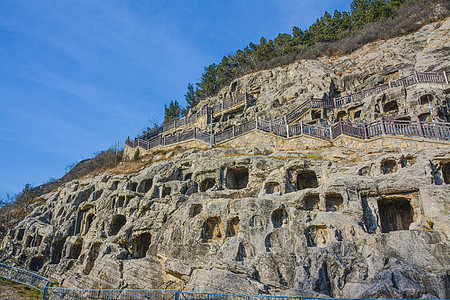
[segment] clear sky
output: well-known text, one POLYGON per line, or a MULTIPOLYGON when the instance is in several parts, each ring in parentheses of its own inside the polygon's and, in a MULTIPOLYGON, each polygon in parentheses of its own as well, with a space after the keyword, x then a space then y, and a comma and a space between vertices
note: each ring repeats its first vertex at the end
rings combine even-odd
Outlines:
POLYGON ((163 104, 176 99, 183 105, 187 84, 199 81, 204 66, 220 62, 222 57, 246 46, 251 42, 258 43, 262 35, 271 40, 280 33, 291 32, 293 25, 305 30, 326 11, 349 10, 350 1, 338 0, 325 1, 309 0, 249 0, 231 1, 216 0, 142 1, 86 0, 63 1, 1 0, 0 8, 0 198, 6 194, 19 192, 25 183, 39 185, 51 178, 58 178, 64 175, 66 166, 81 159, 92 157, 93 152, 106 149, 119 141, 123 144, 128 135, 133 138, 153 121, 161 121, 163 117, 163 104))

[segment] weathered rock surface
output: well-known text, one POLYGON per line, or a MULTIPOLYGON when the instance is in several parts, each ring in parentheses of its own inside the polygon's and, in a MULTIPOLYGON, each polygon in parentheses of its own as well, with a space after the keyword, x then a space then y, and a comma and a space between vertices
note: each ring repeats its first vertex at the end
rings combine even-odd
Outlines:
POLYGON ((73 287, 101 287, 178 288, 190 291, 207 291, 254 294, 325 295, 337 297, 431 297, 448 298, 449 244, 449 186, 450 148, 408 153, 363 153, 348 155, 348 150, 337 148, 323 149, 314 155, 257 148, 231 149, 221 147, 205 151, 192 150, 179 154, 172 160, 153 163, 136 174, 93 176, 72 182, 45 196, 46 204, 39 207, 2 241, 2 260, 11 260, 52 277, 63 285, 73 287), (325 157, 348 157, 329 160, 325 157))

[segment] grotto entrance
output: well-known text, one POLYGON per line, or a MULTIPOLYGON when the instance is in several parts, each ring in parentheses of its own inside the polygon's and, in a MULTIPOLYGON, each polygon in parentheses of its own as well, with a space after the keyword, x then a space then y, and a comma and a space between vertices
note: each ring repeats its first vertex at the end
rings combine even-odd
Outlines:
POLYGON ((410 225, 413 221, 413 209, 410 204, 409 200, 405 198, 396 198, 392 199, 378 199, 378 208, 380 217, 381 227, 383 233, 387 233, 393 231, 404 230, 408 230, 410 225))
POLYGON ((132 242, 132 257, 135 258, 144 258, 146 255, 146 253, 149 248, 151 241, 151 234, 147 232, 145 232, 135 237, 132 242))
POLYGON ((116 215, 113 219, 113 220, 110 227, 109 235, 112 236, 116 235, 125 224, 126 222, 126 217, 122 215, 116 215))
POLYGON ((450 184, 450 161, 449 163, 443 164, 442 167, 442 171, 443 179, 445 184, 450 184))
POLYGON ((202 229, 202 238, 203 242, 207 242, 220 240, 222 238, 223 226, 221 219, 218 217, 209 217, 204 223, 202 229))
POLYGON ((308 170, 302 172, 297 175, 297 189, 300 190, 308 188, 317 188, 318 186, 318 182, 317 177, 315 172, 310 170, 308 170))
POLYGON ((215 179, 213 178, 207 178, 203 180, 200 185, 200 191, 203 192, 204 192, 214 187, 215 183, 215 179))
POLYGON ((249 174, 248 169, 244 168, 239 168, 235 169, 229 169, 227 175, 226 182, 227 188, 232 189, 242 189, 246 188, 249 180, 249 174))

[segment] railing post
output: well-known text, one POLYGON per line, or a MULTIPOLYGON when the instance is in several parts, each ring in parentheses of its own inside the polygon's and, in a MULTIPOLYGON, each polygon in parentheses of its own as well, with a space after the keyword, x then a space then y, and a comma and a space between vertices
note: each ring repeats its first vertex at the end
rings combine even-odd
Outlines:
POLYGON ((416 71, 414 69, 414 76, 416 83, 419 83, 419 79, 416 71))
POLYGON ((8 271, 7 278, 9 281, 11 274, 11 267, 12 266, 8 265, 8 271))
POLYGON ((364 139, 368 139, 367 124, 365 123, 363 123, 364 138, 364 139))
POLYGON ((273 122, 269 121, 269 132, 272 132, 272 123, 273 122))
POLYGON ((343 123, 341 118, 339 121, 339 125, 341 134, 343 134, 344 133, 343 128, 343 123))
POLYGON ((382 117, 380 120, 380 124, 382 135, 385 135, 386 133, 384 125, 384 121, 382 117))
POLYGON ((336 100, 334 96, 333 99, 333 107, 336 108, 337 107, 336 104, 336 100))
POLYGON ((424 137, 424 135, 422 127, 420 120, 417 120, 418 128, 419 133, 420 137, 424 137))
POLYGON ((392 87, 390 79, 388 83, 389 87, 389 88, 393 88, 392 87))
POLYGON ((255 121, 256 119, 256 129, 258 129, 258 117, 256 117, 255 121))
POLYGON ((300 135, 303 135, 303 121, 300 121, 299 125, 300 123, 300 135))
POLYGON ((232 130, 233 137, 235 137, 235 125, 233 125, 232 130))
POLYGON ((291 137, 290 136, 289 131, 289 126, 290 125, 286 124, 287 138, 291 137))
POLYGON ((443 73, 446 84, 449 84, 449 81, 447 76, 446 71, 443 71, 443 73))
POLYGON ((193 132, 193 139, 196 139, 196 127, 194 127, 193 132))
POLYGON ((173 300, 179 300, 179 291, 176 291, 175 294, 175 299, 173 300))
POLYGON ((329 129, 330 140, 333 140, 332 127, 331 125, 328 129, 329 129))
POLYGON ((177 136, 177 143, 181 142, 180 141, 179 136, 180 138, 180 134, 178 131, 177 136))
POLYGON ((48 281, 47 284, 45 286, 43 290, 43 295, 42 300, 46 300, 48 291, 48 283, 49 285, 48 281))

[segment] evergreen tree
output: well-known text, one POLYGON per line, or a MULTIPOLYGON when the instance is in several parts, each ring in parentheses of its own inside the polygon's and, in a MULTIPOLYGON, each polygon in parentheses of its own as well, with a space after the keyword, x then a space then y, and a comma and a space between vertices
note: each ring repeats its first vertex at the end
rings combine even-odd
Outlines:
POLYGON ((193 84, 189 83, 187 86, 188 91, 187 92, 185 95, 185 99, 188 105, 188 108, 192 108, 196 106, 199 101, 197 97, 197 94, 195 93, 193 84))
POLYGON ((168 108, 166 104, 164 106, 165 113, 164 120, 165 123, 172 121, 174 119, 179 117, 181 112, 181 109, 177 101, 171 100, 171 101, 168 108))

